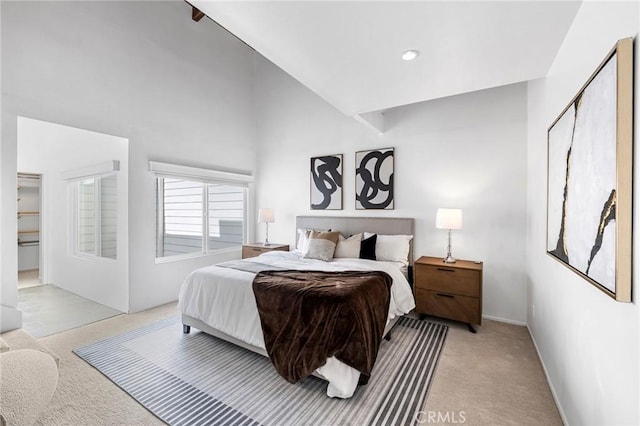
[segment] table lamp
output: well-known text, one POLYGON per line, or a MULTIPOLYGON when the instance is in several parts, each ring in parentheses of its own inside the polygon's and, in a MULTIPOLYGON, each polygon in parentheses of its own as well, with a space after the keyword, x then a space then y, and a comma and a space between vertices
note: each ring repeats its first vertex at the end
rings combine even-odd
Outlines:
POLYGON ((269 223, 275 223, 274 210, 271 208, 260 208, 258 216, 258 223, 266 223, 266 237, 263 246, 269 246, 270 244, 268 240, 268 227, 269 223))
POLYGON ((462 229, 463 221, 462 209, 451 209, 439 208, 436 217, 436 228, 441 229, 448 229, 448 241, 447 256, 442 260, 446 263, 455 263, 456 261, 451 252, 451 229, 462 229))

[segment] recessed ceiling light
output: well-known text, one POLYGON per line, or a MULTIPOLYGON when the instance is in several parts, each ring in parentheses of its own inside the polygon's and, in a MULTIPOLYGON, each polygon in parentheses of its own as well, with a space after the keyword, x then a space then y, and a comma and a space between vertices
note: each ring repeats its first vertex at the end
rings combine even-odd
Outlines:
POLYGON ((414 59, 419 55, 419 51, 415 50, 408 50, 402 53, 402 59, 406 61, 410 61, 414 59))

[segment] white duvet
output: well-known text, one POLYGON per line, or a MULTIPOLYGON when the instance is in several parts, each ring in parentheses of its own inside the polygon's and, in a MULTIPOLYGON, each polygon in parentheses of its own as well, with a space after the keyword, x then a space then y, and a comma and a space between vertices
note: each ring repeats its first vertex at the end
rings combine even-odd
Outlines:
MULTIPOLYGON (((255 299, 252 288, 253 273, 213 265, 196 270, 187 277, 180 290, 178 308, 184 314, 200 320, 206 324, 235 338, 257 347, 265 349, 264 341, 255 299)), ((332 271, 355 270, 379 270, 388 273, 393 279, 388 317, 387 321, 409 312, 416 306, 410 286, 402 272, 400 263, 346 258, 337 258, 330 262, 302 258, 298 252, 272 251, 248 260, 287 269, 332 271)), ((327 395, 331 397, 349 398, 354 394, 359 378, 359 372, 351 367, 332 357, 316 372, 329 381, 327 395)))

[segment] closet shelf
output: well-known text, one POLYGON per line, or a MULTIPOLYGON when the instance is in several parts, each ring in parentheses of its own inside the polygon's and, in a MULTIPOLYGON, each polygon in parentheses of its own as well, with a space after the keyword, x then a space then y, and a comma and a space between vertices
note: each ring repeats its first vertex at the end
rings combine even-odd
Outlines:
POLYGON ((27 179, 40 180, 41 175, 34 173, 28 173, 18 172, 17 174, 17 178, 20 179, 27 179))
POLYGON ((18 241, 18 246, 23 247, 35 246, 39 245, 39 240, 35 240, 33 241, 18 241))
POLYGON ((18 172, 17 195, 17 199, 18 203, 29 200, 34 204, 19 204, 17 211, 17 218, 19 222, 17 233, 17 243, 18 247, 34 247, 40 245, 40 233, 39 226, 26 218, 31 217, 36 218, 40 216, 40 212, 36 210, 27 210, 30 208, 38 208, 34 202, 40 198, 40 175, 32 173, 26 173, 18 172), (27 223, 33 223, 28 226, 27 223))

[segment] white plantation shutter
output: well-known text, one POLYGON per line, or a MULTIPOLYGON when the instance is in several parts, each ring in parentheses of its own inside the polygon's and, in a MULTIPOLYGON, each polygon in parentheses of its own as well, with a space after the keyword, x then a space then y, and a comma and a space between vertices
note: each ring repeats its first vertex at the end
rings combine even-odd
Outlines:
POLYGON ((77 244, 76 251, 80 253, 89 254, 95 254, 96 210, 96 200, 95 179, 91 178, 77 182, 78 199, 77 214, 77 244))
POLYGON ((117 188, 120 165, 119 160, 111 160, 73 170, 65 171, 61 173, 62 178, 69 181, 68 185, 73 195, 71 210, 73 216, 72 220, 74 225, 72 241, 73 253, 79 255, 100 257, 117 260, 117 217, 118 195, 117 188))
POLYGON ((164 213, 163 226, 164 230, 162 252, 161 257, 198 252, 202 252, 203 240, 203 227, 204 183, 176 179, 164 178, 162 187, 163 191, 162 195, 163 199, 164 213))
POLYGON ((105 175, 81 179, 74 183, 76 190, 76 201, 75 240, 74 253, 88 255, 113 259, 117 259, 117 174, 105 175))
POLYGON ((116 175, 112 175, 100 178, 100 202, 100 213, 101 217, 100 226, 101 256, 106 258, 117 259, 117 179, 116 175))
POLYGON ((240 246, 244 243, 245 228, 244 224, 245 214, 245 194, 246 190, 240 186, 235 186, 224 184, 208 184, 208 246, 209 250, 213 250, 240 246))

